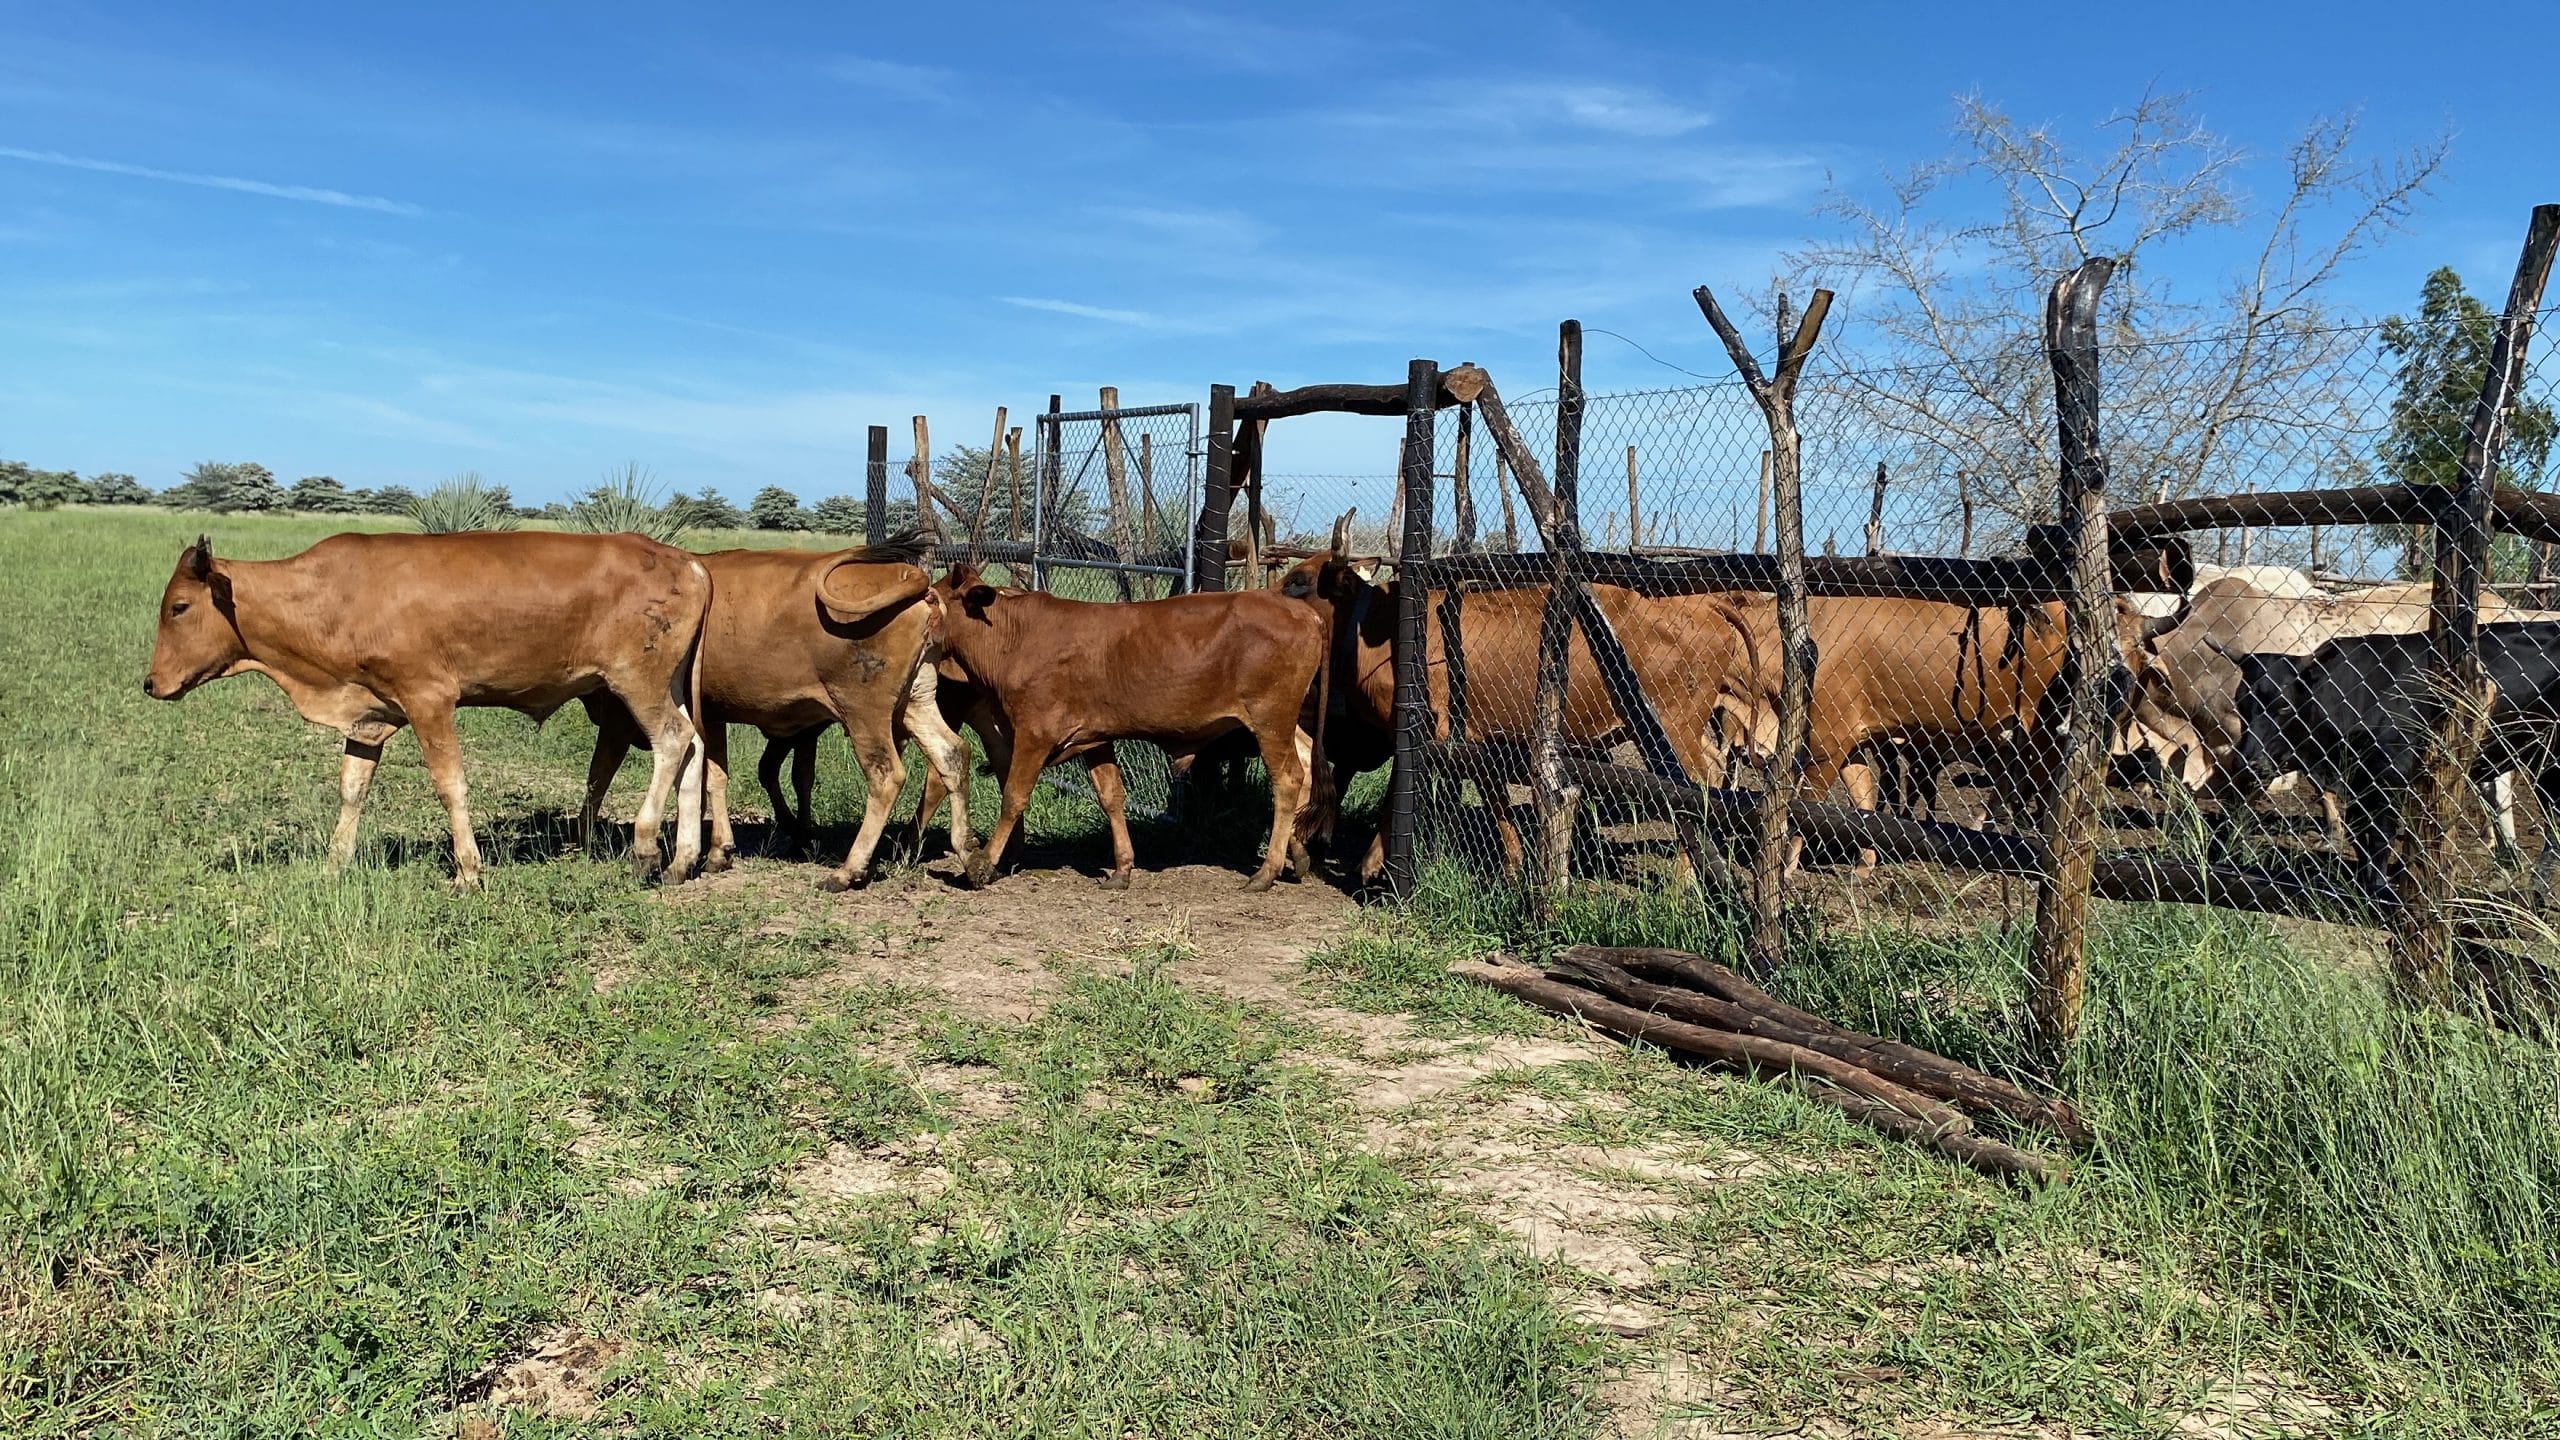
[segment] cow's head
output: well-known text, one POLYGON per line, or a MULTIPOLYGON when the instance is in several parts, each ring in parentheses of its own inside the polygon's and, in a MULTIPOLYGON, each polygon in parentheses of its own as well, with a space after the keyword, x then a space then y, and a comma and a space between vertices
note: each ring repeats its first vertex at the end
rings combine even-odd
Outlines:
POLYGON ((955 610, 973 620, 985 622, 1000 592, 996 587, 985 582, 980 564, 973 560, 963 560, 954 563, 934 588, 942 597, 949 610, 955 610))
POLYGON ((2301 673, 2306 657, 2279 654, 2233 653, 2216 644, 2213 648, 2239 667, 2240 680, 2236 696, 2240 733, 2231 761, 2236 779, 2246 791, 2258 791, 2279 776, 2302 768, 2296 752, 2304 730, 2300 706, 2301 673))
POLYGON ((234 616, 231 581, 212 556, 208 538, 202 536, 182 554, 161 599, 153 658, 143 683, 145 695, 173 701, 202 683, 222 676, 249 657, 234 616))
POLYGON ((1292 598, 1329 603, 1340 607, 1356 600, 1364 589, 1374 588, 1375 563, 1357 560, 1349 554, 1351 524, 1357 509, 1345 512, 1335 524, 1329 548, 1296 563, 1281 578, 1277 588, 1292 598))

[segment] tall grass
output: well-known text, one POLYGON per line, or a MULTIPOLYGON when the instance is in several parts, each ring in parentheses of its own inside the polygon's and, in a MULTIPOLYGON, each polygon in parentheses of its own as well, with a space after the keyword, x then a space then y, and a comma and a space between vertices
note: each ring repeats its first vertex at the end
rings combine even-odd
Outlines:
MULTIPOLYGON (((2097 1151, 2055 1201, 2092 1242, 2169 1243, 2185 1253, 2198 1280, 2249 1305, 2340 1380, 2500 1414, 2560 1404, 2560 1051, 2452 1014, 2403 1006, 2371 969, 2289 940, 2262 917, 2169 906, 2107 906, 2095 939, 2084 1029, 2061 1083, 2096 1126, 2097 1151)), ((1882 926, 1854 933, 1799 934, 1771 987, 1811 1009, 1999 1071, 2029 1074, 2023 930, 1993 926, 1941 941, 1882 926)), ((1730 955, 1739 920, 1680 896, 1584 889, 1541 927, 1506 890, 1445 866, 1428 871, 1416 907, 1424 925, 1475 944, 1651 943, 1730 955)))
POLYGON ((517 529, 520 523, 494 487, 487 486, 477 472, 467 472, 440 483, 408 504, 405 514, 427 534, 441 534, 478 531, 504 531, 517 529))

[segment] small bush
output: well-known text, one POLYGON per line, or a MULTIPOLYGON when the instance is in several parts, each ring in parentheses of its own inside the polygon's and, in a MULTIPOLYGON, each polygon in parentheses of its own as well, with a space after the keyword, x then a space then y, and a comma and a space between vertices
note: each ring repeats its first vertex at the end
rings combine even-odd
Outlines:
POLYGON ((578 531, 597 534, 634 533, 668 544, 679 543, 689 524, 682 503, 664 503, 648 472, 636 464, 627 464, 573 505, 568 523, 578 531))
POLYGON ((407 505, 406 513, 425 533, 438 534, 478 531, 504 531, 517 529, 519 522, 511 512, 501 490, 487 486, 475 471, 449 479, 407 505))

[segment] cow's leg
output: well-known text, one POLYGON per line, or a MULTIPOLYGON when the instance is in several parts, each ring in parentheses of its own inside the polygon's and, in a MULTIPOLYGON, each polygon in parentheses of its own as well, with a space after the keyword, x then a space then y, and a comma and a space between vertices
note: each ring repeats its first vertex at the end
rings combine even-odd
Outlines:
POLYGON ((975 849, 975 837, 968 818, 966 797, 971 755, 966 742, 942 716, 937 697, 937 678, 932 665, 920 665, 900 709, 904 729, 914 737, 926 760, 926 786, 917 813, 913 851, 921 860, 924 830, 945 794, 952 805, 948 833, 952 850, 967 865, 975 849))
POLYGON ((1305 802, 1308 780, 1306 768, 1299 763, 1294 708, 1290 714, 1255 730, 1255 738, 1272 784, 1273 818, 1265 859, 1243 888, 1255 892, 1269 890, 1290 858, 1299 812, 1305 802))
POLYGON ((1126 819, 1126 792, 1124 778, 1116 760, 1116 752, 1107 746, 1087 756, 1086 762, 1093 790, 1107 817, 1112 851, 1112 868, 1100 882, 1101 888, 1117 890, 1129 888, 1134 865, 1134 850, 1126 819))
POLYGON ((717 873, 731 869, 736 848, 728 795, 729 758, 728 725, 724 717, 709 714, 700 728, 700 756, 703 767, 704 796, 702 802, 711 833, 703 864, 705 873, 717 873))
POLYGON ((1289 833, 1288 862, 1295 877, 1302 881, 1312 873, 1312 862, 1307 843, 1332 803, 1325 780, 1330 768, 1318 766, 1313 735, 1304 729, 1292 726, 1292 742, 1305 782, 1306 797, 1291 818, 1289 833))
POLYGON ((1016 735, 1005 775, 999 816, 987 841, 970 865, 968 873, 972 884, 982 886, 991 883, 995 869, 1023 815, 1054 744, 1047 736, 1016 735))
POLYGON ((893 716, 867 716, 852 710, 844 702, 855 697, 838 697, 849 741, 867 781, 865 810, 860 829, 842 867, 821 880, 820 888, 834 893, 857 887, 866 881, 869 867, 905 779, 904 767, 896 741, 893 716))
POLYGON ((332 871, 343 869, 352 859, 358 835, 359 816, 378 763, 383 743, 396 727, 385 724, 367 723, 352 727, 345 736, 340 781, 341 810, 332 837, 327 864, 332 871))
POLYGON ((603 799, 632 747, 634 738, 627 726, 617 716, 599 723, 595 749, 590 761, 586 790, 580 813, 580 844, 591 852, 597 843, 603 799))
POLYGON ((2515 771, 2502 771, 2490 779, 2483 788, 2482 798, 2492 834, 2493 846, 2502 864, 2512 865, 2522 858, 2514 819, 2515 771))
POLYGON ((668 678, 666 693, 625 697, 634 719, 651 737, 652 773, 648 789, 634 823, 633 874, 644 883, 657 879, 668 865, 661 853, 660 836, 669 788, 676 788, 678 818, 673 861, 674 875, 679 881, 689 874, 700 857, 704 778, 707 762, 701 735, 684 703, 685 677, 681 671, 668 678))
POLYGON ((481 855, 474 839, 452 702, 443 699, 417 704, 404 697, 403 707, 417 736, 422 756, 437 794, 448 814, 454 854, 453 884, 458 888, 476 888, 480 882, 481 855))
MULTIPOLYGON (((1851 763, 1840 768, 1839 777, 1845 784, 1852 806, 1863 812, 1873 813, 1879 808, 1880 786, 1876 766, 1866 763, 1851 763)), ((1862 877, 1872 875, 1876 867, 1877 853, 1872 847, 1861 846, 1852 874, 1862 877)), ((1824 792, 1814 791, 1817 796, 1824 792)))
MULTIPOLYGON (((758 763, 758 781, 768 796, 779 842, 784 853, 797 855, 805 844, 805 823, 802 816, 794 811, 782 787, 782 773, 785 760, 796 761, 801 753, 802 735, 768 737, 758 763)), ((804 784, 801 794, 805 797, 808 789, 804 784)))

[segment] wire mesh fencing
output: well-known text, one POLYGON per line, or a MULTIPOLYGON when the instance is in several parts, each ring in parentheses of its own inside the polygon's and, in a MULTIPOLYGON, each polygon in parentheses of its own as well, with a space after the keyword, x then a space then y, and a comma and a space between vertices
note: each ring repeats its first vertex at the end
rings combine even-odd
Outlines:
MULTIPOLYGON (((2540 908, 2560 852, 2554 738, 2560 731, 2560 505, 2545 500, 2560 362, 2528 353, 2515 372, 2481 558, 2479 690, 2446 694, 2434 576, 2471 542, 2457 499, 2496 315, 2430 328, 2399 322, 2305 332, 2271 356, 2253 338, 2103 347, 2102 449, 2113 503, 2112 707, 2097 893, 2373 915, 2409 859, 2394 854, 2433 733, 2466 712, 2479 730, 2454 828, 2454 885, 2463 896, 2540 908)), ((1638 882, 1734 865, 1777 748, 1784 642, 1771 575, 1779 521, 1766 424, 1737 383, 1599 396, 1512 406, 1508 418, 1583 534, 1591 606, 1576 617, 1519 478, 1469 406, 1442 413, 1433 429, 1431 544, 1430 591, 1425 628, 1433 753, 1419 852, 1503 884, 1534 885, 1551 875, 1638 882)), ((1796 833, 1802 866, 2041 874, 2040 836, 2065 748, 2070 589, 2054 526, 2060 477, 2052 373, 2035 347, 1973 361, 1862 370, 1808 368, 1797 397, 1812 676, 1796 833)), ((1385 747, 1346 733, 1388 723, 1382 635, 1349 675, 1368 712, 1337 720, 1336 743, 1378 761, 1385 747)), ((1392 556, 1388 516, 1354 530, 1354 556, 1392 556)))

